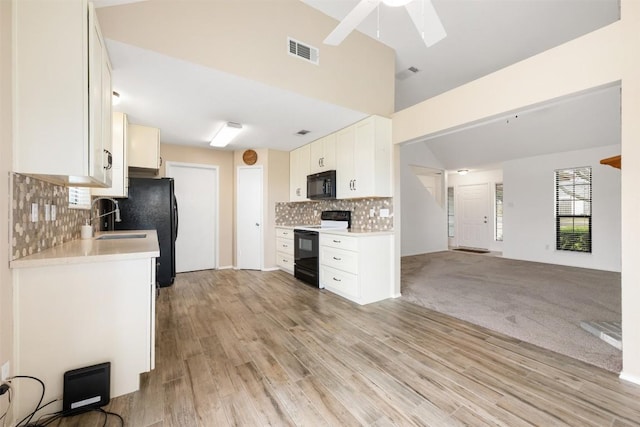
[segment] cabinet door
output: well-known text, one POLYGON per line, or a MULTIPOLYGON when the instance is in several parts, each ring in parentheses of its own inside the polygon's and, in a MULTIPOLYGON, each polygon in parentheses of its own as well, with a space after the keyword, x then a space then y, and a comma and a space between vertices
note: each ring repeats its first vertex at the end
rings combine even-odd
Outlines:
POLYGON ((310 144, 310 174, 336 169, 336 134, 334 133, 315 141, 310 144))
POLYGON ((108 159, 111 148, 111 70, 106 49, 92 2, 88 7, 89 21, 89 66, 88 70, 89 76, 89 160, 89 176, 106 186, 111 186, 111 171, 108 159))
POLYGON ((306 196, 306 181, 307 177, 310 173, 310 145, 306 145, 290 152, 290 201, 301 201, 308 200, 306 196))
POLYGON ((309 144, 310 148, 310 174, 318 173, 324 170, 323 163, 324 150, 323 147, 323 138, 320 139, 309 144))
POLYGON ((128 123, 127 116, 119 111, 112 113, 112 169, 112 182, 111 187, 103 189, 92 188, 92 195, 97 196, 124 197, 128 197, 128 174, 127 151, 127 131, 128 123))
POLYGON ((159 129, 140 125, 130 124, 128 129, 129 145, 128 155, 129 157, 129 167, 133 167, 159 170, 160 164, 160 142, 159 129))
POLYGON ((336 138, 336 182, 337 180, 336 195, 337 198, 348 198, 353 197, 353 184, 356 177, 354 164, 355 142, 356 135, 354 126, 351 126, 337 133, 336 138))
POLYGON ((375 147, 375 131, 374 118, 371 117, 360 122, 355 125, 354 160, 354 179, 352 186, 351 197, 362 197, 375 195, 375 147))

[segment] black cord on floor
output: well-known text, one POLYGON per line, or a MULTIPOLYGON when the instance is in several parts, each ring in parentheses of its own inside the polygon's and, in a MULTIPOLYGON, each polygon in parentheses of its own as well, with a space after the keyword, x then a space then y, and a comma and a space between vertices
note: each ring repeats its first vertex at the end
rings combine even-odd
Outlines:
POLYGON ((26 420, 25 426, 29 424, 35 415, 37 411, 42 408, 40 406, 44 397, 46 388, 44 383, 39 379, 35 377, 26 375, 17 375, 10 378, 10 380, 18 378, 32 379, 40 383, 42 389, 41 396, 38 403, 33 411, 22 419, 15 425, 18 427, 26 420))

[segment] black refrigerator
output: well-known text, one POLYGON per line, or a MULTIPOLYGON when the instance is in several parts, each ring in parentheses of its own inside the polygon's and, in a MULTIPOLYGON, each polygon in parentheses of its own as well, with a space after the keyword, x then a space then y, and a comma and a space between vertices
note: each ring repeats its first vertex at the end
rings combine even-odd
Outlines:
POLYGON ((130 178, 128 198, 117 198, 121 214, 121 222, 107 221, 107 230, 136 230, 153 229, 157 231, 160 253, 156 277, 159 286, 164 287, 173 284, 176 272, 175 263, 175 243, 178 232, 178 210, 177 201, 174 194, 174 178, 130 178))

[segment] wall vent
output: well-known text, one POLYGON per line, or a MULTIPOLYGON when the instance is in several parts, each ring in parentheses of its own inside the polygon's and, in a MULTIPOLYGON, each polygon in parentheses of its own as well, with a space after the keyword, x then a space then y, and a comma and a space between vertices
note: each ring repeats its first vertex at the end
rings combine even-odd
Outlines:
POLYGON ((300 135, 302 136, 307 134, 311 132, 308 130, 303 129, 301 130, 297 132, 296 131, 296 135, 300 135))
POLYGON ((319 50, 316 48, 302 43, 294 39, 289 37, 288 40, 288 50, 289 54, 303 59, 317 65, 319 64, 319 50))

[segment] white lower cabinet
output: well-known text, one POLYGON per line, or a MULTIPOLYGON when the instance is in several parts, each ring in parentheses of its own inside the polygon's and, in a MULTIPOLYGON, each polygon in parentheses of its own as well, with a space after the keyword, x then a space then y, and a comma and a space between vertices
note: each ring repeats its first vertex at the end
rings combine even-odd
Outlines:
POLYGON ((292 274, 294 270, 294 233, 293 229, 285 227, 276 227, 276 264, 282 269, 292 274))
POLYGON ((320 243, 319 265, 320 285, 326 289, 359 304, 366 304, 393 297, 393 235, 385 233, 364 233, 359 235, 342 233, 321 232, 319 237, 320 243))
MULTIPOLYGON (((15 372, 30 374, 39 378, 46 383, 45 401, 61 397, 63 390, 63 373, 69 370, 104 362, 111 362, 111 398, 139 390, 140 374, 155 369, 155 258, 140 258, 72 264, 47 265, 14 269, 14 311, 17 333, 15 339, 15 372)), ((33 402, 37 402, 40 391, 35 388, 21 389, 21 394, 14 404, 15 413, 22 417, 32 410, 33 402)), ((59 401, 51 410, 59 410, 62 405, 59 401)))

